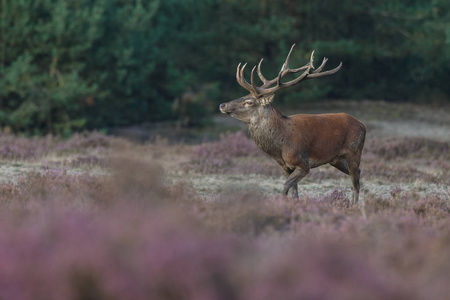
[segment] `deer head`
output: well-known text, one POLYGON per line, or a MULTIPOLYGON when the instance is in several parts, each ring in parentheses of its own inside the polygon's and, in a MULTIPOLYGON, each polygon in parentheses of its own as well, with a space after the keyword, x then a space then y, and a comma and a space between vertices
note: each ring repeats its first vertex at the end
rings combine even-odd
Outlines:
POLYGON ((321 72, 327 62, 327 58, 324 58, 322 63, 316 70, 313 65, 314 55, 314 50, 311 54, 309 62, 305 65, 299 68, 293 69, 289 68, 289 61, 295 44, 293 44, 277 77, 271 80, 267 80, 263 75, 261 71, 261 67, 263 60, 262 58, 256 67, 255 65, 251 72, 251 79, 250 84, 244 77, 244 71, 247 64, 237 66, 236 78, 238 83, 244 88, 250 92, 250 94, 227 103, 222 103, 219 107, 220 111, 246 123, 251 123, 254 119, 258 117, 258 110, 261 114, 263 109, 273 101, 275 93, 280 90, 290 87, 304 80, 326 76, 336 73, 341 68, 342 63, 334 69, 325 72, 321 72), (297 78, 287 82, 281 80, 290 74, 299 73, 302 72, 297 78), (262 83, 262 86, 257 86, 255 82, 254 76, 255 70, 262 83))

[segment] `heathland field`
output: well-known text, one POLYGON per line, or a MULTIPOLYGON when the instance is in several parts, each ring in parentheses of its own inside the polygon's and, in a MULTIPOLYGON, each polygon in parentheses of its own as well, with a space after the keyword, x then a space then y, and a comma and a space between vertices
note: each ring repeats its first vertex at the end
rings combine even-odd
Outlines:
POLYGON ((350 178, 331 167, 324 166, 313 170, 299 184, 300 201, 286 200, 279 196, 284 180, 277 164, 255 147, 242 124, 225 115, 216 116, 212 125, 200 130, 179 130, 169 125, 140 129, 139 133, 150 137, 149 141, 136 142, 128 136, 136 137, 136 129, 123 130, 129 138, 106 136, 98 133, 78 134, 65 141, 54 137, 29 138, 0 134, 0 299, 335 299, 450 299, 450 109, 449 105, 425 106, 379 102, 336 101, 282 110, 286 114, 300 113, 347 112, 364 122, 368 128, 361 166, 361 198, 365 203, 365 219, 360 206, 350 207, 351 187, 350 178))

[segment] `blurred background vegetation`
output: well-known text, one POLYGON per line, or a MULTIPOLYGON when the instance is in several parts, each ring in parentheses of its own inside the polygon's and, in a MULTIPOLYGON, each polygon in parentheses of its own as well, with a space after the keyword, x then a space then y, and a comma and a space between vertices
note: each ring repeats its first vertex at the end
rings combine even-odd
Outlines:
POLYGON ((417 1, 413 0, 323 1, 262 0, 1 0, 0 45, 0 126, 2 130, 35 135, 50 133, 64 135, 84 129, 102 129, 162 120, 179 120, 184 126, 201 125, 206 116, 216 110, 218 103, 241 96, 247 93, 235 83, 235 68, 240 61, 254 65, 264 56, 263 70, 267 77, 276 75, 291 45, 297 43, 291 62, 297 65, 305 65, 312 49, 316 50, 316 66, 323 56, 329 57, 328 67, 333 68, 343 61, 343 69, 337 75, 316 81, 308 82, 279 95, 276 102, 288 105, 320 99, 381 99, 389 101, 419 101, 448 102, 450 97, 450 2, 446 0, 417 1))

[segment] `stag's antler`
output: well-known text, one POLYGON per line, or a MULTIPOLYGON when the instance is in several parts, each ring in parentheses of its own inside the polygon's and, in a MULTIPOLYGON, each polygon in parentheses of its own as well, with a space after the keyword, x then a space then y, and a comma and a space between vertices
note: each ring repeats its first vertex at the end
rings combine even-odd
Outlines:
POLYGON ((236 75, 237 82, 244 88, 251 92, 255 97, 259 98, 265 95, 274 93, 282 89, 295 85, 303 80, 316 78, 333 74, 341 69, 342 63, 334 69, 325 72, 321 72, 325 65, 328 59, 324 58, 322 63, 316 70, 313 65, 314 55, 314 50, 311 54, 310 61, 305 65, 296 69, 290 69, 289 64, 290 57, 295 44, 293 44, 281 69, 277 77, 271 80, 267 80, 263 75, 261 71, 261 66, 263 59, 252 69, 251 76, 251 84, 244 77, 244 70, 247 64, 244 64, 241 69, 241 64, 238 65, 236 75), (281 80, 289 74, 293 74, 301 71, 305 71, 300 76, 290 81, 284 83, 281 80), (258 76, 263 83, 260 87, 256 86, 254 79, 254 73, 256 69, 258 76), (276 84, 276 86, 272 85, 276 84))

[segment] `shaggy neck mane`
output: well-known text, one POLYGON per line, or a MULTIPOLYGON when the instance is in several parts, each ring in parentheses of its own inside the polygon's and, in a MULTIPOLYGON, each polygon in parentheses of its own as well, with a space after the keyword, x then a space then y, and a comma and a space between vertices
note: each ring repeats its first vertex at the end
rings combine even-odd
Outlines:
POLYGON ((251 137, 255 142, 258 147, 265 152, 270 155, 277 155, 281 150, 284 135, 283 132, 285 129, 285 123, 288 118, 282 114, 275 108, 270 104, 269 104, 262 108, 259 114, 257 119, 249 124, 249 130, 251 137))

